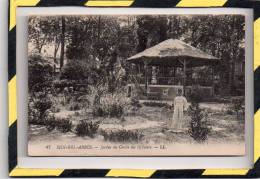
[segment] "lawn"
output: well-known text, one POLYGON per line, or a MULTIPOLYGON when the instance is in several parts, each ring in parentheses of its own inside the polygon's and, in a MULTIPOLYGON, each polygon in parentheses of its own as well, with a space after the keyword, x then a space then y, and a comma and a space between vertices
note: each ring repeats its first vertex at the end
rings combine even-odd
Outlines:
MULTIPOLYGON (((86 119, 100 122, 99 128, 94 137, 80 137, 72 132, 63 133, 55 129, 49 132, 44 125, 29 125, 29 145, 33 145, 38 143, 42 144, 51 142, 53 143, 61 141, 69 141, 73 138, 73 141, 80 141, 85 143, 87 141, 97 141, 106 143, 102 134, 103 131, 114 131, 121 130, 134 131, 139 133, 143 136, 141 141, 137 143, 147 144, 170 143, 196 143, 189 135, 188 133, 190 118, 186 112, 185 114, 184 131, 177 133, 170 131, 168 127, 172 119, 172 110, 164 107, 148 106, 143 105, 140 109, 134 113, 129 113, 119 118, 113 117, 88 117, 92 115, 89 110, 83 109, 73 111, 69 110, 67 106, 59 107, 62 108, 59 112, 54 113, 55 118, 60 118, 61 120, 65 118, 71 120, 73 125, 74 126, 82 119, 86 119)), ((211 130, 206 141, 207 144, 216 143, 244 143, 244 120, 236 119, 236 114, 228 114, 225 112, 225 105, 220 103, 201 103, 200 106, 204 109, 208 111, 208 118, 211 130)), ((73 126, 72 131, 76 129, 73 126)))

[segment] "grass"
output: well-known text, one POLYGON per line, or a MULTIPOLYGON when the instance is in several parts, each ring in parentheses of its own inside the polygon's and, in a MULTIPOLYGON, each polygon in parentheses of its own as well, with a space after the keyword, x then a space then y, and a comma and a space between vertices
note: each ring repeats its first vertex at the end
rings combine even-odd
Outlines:
POLYGON ((59 119, 55 119, 53 116, 51 117, 45 121, 45 125, 48 130, 48 131, 52 131, 52 130, 56 129, 63 133, 66 133, 71 131, 72 127, 72 122, 68 119, 63 118, 59 119))
POLYGON ((116 142, 139 142, 143 139, 144 135, 140 132, 137 129, 136 131, 121 129, 123 130, 108 131, 110 132, 104 131, 101 132, 101 133, 104 137, 105 141, 116 142))
POLYGON ((84 119, 85 120, 81 120, 77 125, 75 130, 77 135, 81 137, 88 136, 92 138, 94 137, 98 130, 99 126, 100 123, 98 122, 91 122, 93 121, 88 122, 88 121, 84 119))

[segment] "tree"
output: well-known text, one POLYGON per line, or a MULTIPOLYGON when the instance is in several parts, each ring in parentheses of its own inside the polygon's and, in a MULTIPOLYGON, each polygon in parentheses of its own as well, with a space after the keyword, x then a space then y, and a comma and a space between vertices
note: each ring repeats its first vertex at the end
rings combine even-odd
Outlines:
POLYGON ((189 112, 189 116, 191 116, 191 119, 189 128, 188 132, 189 134, 195 141, 200 143, 205 141, 205 139, 206 141, 209 133, 210 133, 210 129, 207 117, 208 117, 206 113, 200 108, 199 103, 201 101, 201 97, 196 89, 194 89, 193 92, 190 97, 191 103, 191 104, 188 111, 189 112))
POLYGON ((228 93, 231 94, 234 90, 235 63, 238 61, 243 61, 244 57, 244 51, 243 42, 245 37, 244 28, 245 22, 243 16, 237 15, 220 15, 216 16, 195 16, 191 18, 188 22, 190 30, 189 29, 186 41, 190 42, 194 46, 202 50, 220 58, 222 60, 220 66, 216 68, 221 78, 222 85, 225 89, 228 85, 228 93))
POLYGON ((46 45, 47 42, 51 40, 50 39, 48 35, 49 33, 49 23, 47 19, 48 18, 42 17, 30 17, 29 19, 28 26, 28 30, 29 42, 32 42, 35 46, 38 51, 38 53, 41 53, 43 46, 46 45))
POLYGON ((64 57, 65 41, 65 18, 66 17, 62 16, 61 21, 61 39, 60 41, 61 45, 60 60, 60 69, 62 69, 64 62, 64 57))
POLYGON ((29 54, 28 66, 29 72, 28 76, 29 80, 28 79, 29 85, 29 91, 33 93, 36 92, 43 91, 45 87, 46 88, 50 88, 52 83, 51 83, 53 79, 53 69, 51 65, 39 55, 35 54, 31 54, 30 56, 29 54))
POLYGON ((53 55, 54 62, 56 62, 57 56, 58 51, 61 45, 61 53, 60 55, 61 59, 64 58, 65 37, 66 36, 65 25, 65 17, 55 16, 47 16, 45 17, 30 17, 29 20, 29 41, 33 43, 39 54, 40 53, 41 53, 44 45, 52 45, 54 46, 53 55))
POLYGON ((167 32, 168 28, 168 17, 166 16, 138 16, 137 19, 138 28, 137 31, 137 37, 138 41, 137 52, 140 52, 144 50, 149 47, 153 46, 161 42, 162 41, 166 40, 168 36, 167 32))

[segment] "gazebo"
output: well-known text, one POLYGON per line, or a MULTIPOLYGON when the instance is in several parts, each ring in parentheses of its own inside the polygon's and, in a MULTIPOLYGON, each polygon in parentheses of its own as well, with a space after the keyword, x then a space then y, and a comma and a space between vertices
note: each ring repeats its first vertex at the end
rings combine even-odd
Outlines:
POLYGON ((128 85, 129 93, 130 94, 135 90, 139 89, 138 91, 145 97, 155 98, 168 100, 169 99, 173 99, 176 95, 178 89, 182 89, 186 95, 191 92, 192 86, 196 85, 203 91, 205 95, 214 96, 214 66, 220 62, 220 59, 206 53, 180 40, 174 39, 168 39, 133 56, 126 60, 131 64, 131 72, 128 85), (193 67, 203 67, 206 66, 211 67, 210 81, 205 78, 197 78, 193 72, 193 67))

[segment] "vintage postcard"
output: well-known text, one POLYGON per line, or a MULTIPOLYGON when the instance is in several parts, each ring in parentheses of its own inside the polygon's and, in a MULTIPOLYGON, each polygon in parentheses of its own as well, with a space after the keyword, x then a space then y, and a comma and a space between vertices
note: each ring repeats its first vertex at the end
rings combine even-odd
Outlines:
POLYGON ((237 14, 217 15, 152 14, 142 15, 75 15, 53 16, 28 16, 28 23, 28 155, 35 156, 199 156, 245 155, 245 20, 245 16, 237 14))

